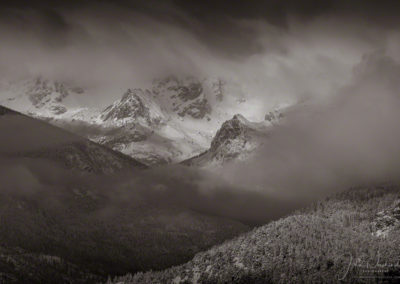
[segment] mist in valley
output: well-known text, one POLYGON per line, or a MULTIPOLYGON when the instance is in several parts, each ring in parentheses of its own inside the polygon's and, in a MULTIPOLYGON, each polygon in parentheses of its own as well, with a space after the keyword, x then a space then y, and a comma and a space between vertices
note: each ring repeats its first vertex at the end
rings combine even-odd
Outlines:
MULTIPOLYGON (((255 158, 244 163, 227 165, 216 174, 175 166, 146 171, 142 177, 121 177, 122 187, 156 202, 175 202, 203 212, 232 216, 259 221, 282 213, 274 205, 276 199, 283 199, 290 204, 304 203, 359 183, 384 181, 397 178, 400 158, 398 154, 399 86, 396 79, 399 74, 400 38, 397 20, 391 17, 367 22, 359 15, 346 15, 339 4, 336 9, 307 14, 300 10, 288 10, 283 22, 269 20, 260 16, 250 17, 222 12, 214 30, 209 30, 210 22, 200 16, 190 17, 192 11, 183 5, 171 2, 146 4, 141 2, 130 4, 123 2, 80 5, 61 5, 49 10, 44 6, 30 6, 8 5, 3 8, 0 26, 2 41, 0 49, 0 74, 9 80, 40 73, 43 77, 69 81, 98 89, 114 86, 145 86, 154 78, 174 74, 227 78, 240 85, 247 99, 255 101, 265 111, 275 106, 290 104, 282 124, 271 130, 264 144, 255 158)), ((114 98, 100 91, 90 95, 92 101, 110 101, 121 95, 116 92, 114 98)), ((81 132, 104 133, 104 129, 93 129, 85 125, 77 125, 81 132)), ((253 118, 263 118, 262 112, 254 114, 253 118)), ((368 13, 372 11, 366 6, 360 13, 368 13)), ((17 135, 8 129, 8 135, 17 135)), ((214 12, 219 14, 218 5, 214 12)))

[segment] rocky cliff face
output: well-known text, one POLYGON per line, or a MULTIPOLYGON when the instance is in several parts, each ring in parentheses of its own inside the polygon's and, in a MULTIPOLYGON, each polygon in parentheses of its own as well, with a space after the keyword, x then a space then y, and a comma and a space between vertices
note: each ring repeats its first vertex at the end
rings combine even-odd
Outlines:
POLYGON ((217 132, 213 140, 212 139, 210 150, 215 151, 224 144, 229 145, 232 141, 236 139, 241 140, 245 140, 246 133, 250 130, 249 123, 241 114, 235 114, 232 119, 227 121, 223 123, 221 127, 217 132))
POLYGON ((187 116, 196 119, 202 119, 211 113, 211 105, 210 105, 202 82, 196 78, 190 77, 183 79, 179 79, 173 76, 171 76, 164 79, 154 81, 152 91, 156 98, 163 102, 163 105, 171 111, 177 114, 181 117, 185 117, 187 116))

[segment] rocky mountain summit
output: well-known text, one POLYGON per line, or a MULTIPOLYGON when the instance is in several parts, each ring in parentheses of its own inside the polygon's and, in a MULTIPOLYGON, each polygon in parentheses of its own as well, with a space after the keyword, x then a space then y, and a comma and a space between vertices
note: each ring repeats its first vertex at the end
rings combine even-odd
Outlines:
POLYGON ((149 126, 156 125, 160 123, 162 118, 161 116, 161 112, 158 108, 158 114, 150 111, 150 103, 145 99, 151 95, 148 90, 143 91, 142 89, 128 89, 124 94, 121 99, 115 102, 104 110, 103 111, 100 116, 102 120, 106 122, 112 120, 122 122, 130 122, 143 123, 149 126))

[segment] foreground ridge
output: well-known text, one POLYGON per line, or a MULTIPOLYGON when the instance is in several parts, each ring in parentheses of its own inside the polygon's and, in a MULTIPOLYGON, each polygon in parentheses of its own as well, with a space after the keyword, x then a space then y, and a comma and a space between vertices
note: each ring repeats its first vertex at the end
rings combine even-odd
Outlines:
MULTIPOLYGON (((382 217, 382 210, 391 210, 396 218, 398 209, 392 207, 400 202, 400 186, 396 184, 384 184, 386 185, 353 188, 312 205, 289 216, 270 223, 197 255, 188 263, 162 271, 141 273, 117 278, 107 283, 254 283, 297 283, 303 281, 307 283, 325 283, 328 279, 334 283, 341 279, 347 283, 359 283, 363 277, 369 277, 374 283, 387 279, 395 281, 400 275, 400 269, 395 267, 400 251, 400 225, 389 224, 384 236, 375 234, 376 220, 382 217), (379 262, 388 264, 378 271, 370 270, 363 270, 351 264, 352 258, 373 263, 377 261, 379 256, 379 262)), ((385 229, 382 223, 378 223, 379 230, 385 229)))

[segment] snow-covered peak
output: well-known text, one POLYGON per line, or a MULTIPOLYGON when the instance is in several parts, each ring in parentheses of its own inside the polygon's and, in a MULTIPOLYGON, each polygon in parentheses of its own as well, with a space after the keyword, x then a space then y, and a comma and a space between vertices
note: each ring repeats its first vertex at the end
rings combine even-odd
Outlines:
POLYGON ((106 108, 102 114, 102 118, 106 121, 112 119, 116 120, 121 119, 132 118, 136 118, 140 116, 144 118, 148 118, 149 114, 148 113, 149 111, 140 98, 137 93, 143 91, 139 89, 128 89, 124 94, 122 98, 106 108))
POLYGON ((141 123, 147 125, 158 125, 163 119, 163 115, 161 110, 159 106, 152 101, 151 94, 149 90, 135 89, 128 89, 123 95, 121 99, 115 102, 109 106, 102 112, 101 117, 104 121, 112 121, 122 123, 124 124, 129 123, 141 123))

